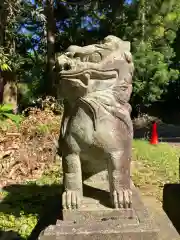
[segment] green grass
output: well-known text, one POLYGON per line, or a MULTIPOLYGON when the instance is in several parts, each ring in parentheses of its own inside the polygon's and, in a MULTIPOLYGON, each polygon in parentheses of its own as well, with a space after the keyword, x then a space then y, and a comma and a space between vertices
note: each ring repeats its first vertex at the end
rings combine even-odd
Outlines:
MULTIPOLYGON (((16 185, 7 187, 0 195, 0 197, 4 199, 0 206, 0 228, 3 230, 13 230, 21 235, 22 239, 26 239, 30 234, 36 225, 43 212, 47 210, 44 206, 46 206, 47 202, 51 203, 53 198, 56 196, 60 198, 60 194, 62 189, 61 182, 60 166, 57 164, 45 172, 41 178, 34 182, 27 182, 22 185, 16 185)), ((133 143, 133 160, 136 166, 133 170, 133 179, 135 183, 142 191, 145 194, 155 195, 159 199, 161 199, 163 185, 166 183, 178 182, 178 160, 180 153, 180 148, 176 148, 164 143, 153 146, 148 143, 148 142, 140 140, 135 140, 133 143)))
POLYGON ((21 185, 13 185, 6 187, 4 191, 1 192, 1 200, 3 197, 3 201, 0 205, 0 230, 6 231, 8 230, 12 230, 18 233, 21 237, 21 239, 25 239, 29 236, 36 225, 40 217, 44 211, 44 207, 48 201, 52 201, 53 198, 57 196, 59 199, 62 191, 61 178, 62 178, 59 165, 57 164, 46 172, 44 174, 41 178, 36 181, 28 181, 21 185))
POLYGON ((144 194, 148 194, 156 196, 160 200, 162 200, 162 192, 164 184, 169 183, 177 183, 179 180, 179 167, 180 147, 174 147, 166 143, 160 143, 157 145, 152 145, 148 143, 150 142, 139 140, 135 140, 133 143, 133 159, 135 162, 136 166, 133 172, 133 179, 135 184, 141 189, 144 194))

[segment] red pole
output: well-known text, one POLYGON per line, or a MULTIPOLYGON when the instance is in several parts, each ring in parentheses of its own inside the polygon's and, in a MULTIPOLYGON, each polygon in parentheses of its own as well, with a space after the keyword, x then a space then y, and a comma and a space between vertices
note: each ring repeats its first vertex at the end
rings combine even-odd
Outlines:
POLYGON ((157 125, 155 121, 152 126, 152 132, 151 136, 150 143, 151 144, 155 145, 158 144, 158 138, 157 129, 157 125))

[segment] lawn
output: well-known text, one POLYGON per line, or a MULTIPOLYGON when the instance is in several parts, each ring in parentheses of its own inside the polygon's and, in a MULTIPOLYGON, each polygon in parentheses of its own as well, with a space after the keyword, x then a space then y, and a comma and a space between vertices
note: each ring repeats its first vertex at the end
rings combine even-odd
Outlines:
MULTIPOLYGON (((54 201, 55 197, 59 201, 61 190, 61 183, 62 175, 58 161, 46 171, 41 178, 35 181, 30 181, 26 182, 22 185, 15 185, 7 186, 1 193, 0 199, 3 199, 0 208, 0 228, 3 230, 7 230, 11 229, 14 231, 19 233, 22 239, 26 239, 31 233, 40 218, 42 218, 44 210, 47 210, 46 204, 49 203, 53 206, 55 205, 54 201)), ((150 194, 161 200, 162 198, 162 190, 165 183, 178 182, 178 160, 180 153, 180 148, 177 148, 164 143, 159 144, 155 146, 151 145, 147 142, 142 140, 134 140, 133 145, 133 154, 132 177, 136 186, 138 186, 143 194, 150 194)), ((49 207, 49 214, 54 210, 49 207)), ((48 214, 46 218, 51 218, 48 214)))
POLYGON ((135 140, 133 143, 133 162, 135 166, 132 170, 133 179, 136 186, 138 186, 141 190, 142 194, 153 195, 162 202, 162 192, 164 184, 169 183, 177 183, 179 180, 179 167, 180 147, 175 147, 170 145, 166 143, 160 143, 157 145, 153 145, 149 144, 149 142, 141 140, 135 140))

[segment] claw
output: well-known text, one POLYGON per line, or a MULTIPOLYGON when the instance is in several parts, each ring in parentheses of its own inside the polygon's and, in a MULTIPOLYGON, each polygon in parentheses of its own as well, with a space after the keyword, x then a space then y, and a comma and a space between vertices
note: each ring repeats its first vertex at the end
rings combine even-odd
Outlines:
POLYGON ((118 199, 119 197, 118 201, 119 199, 119 207, 122 208, 123 208, 123 191, 120 191, 118 194, 118 199))
POLYGON ((71 197, 72 193, 71 191, 67 191, 66 196, 66 204, 68 209, 71 209, 71 203, 72 205, 71 201, 71 197))
POLYGON ((113 191, 112 199, 114 207, 114 208, 118 209, 116 208, 127 208, 125 209, 133 207, 132 206, 132 194, 131 190, 127 189, 122 189, 118 191, 113 191))
POLYGON ((81 198, 80 200, 79 192, 77 191, 70 191, 68 190, 64 192, 62 196, 62 203, 63 209, 70 209, 68 210, 79 208, 80 206, 81 198))
POLYGON ((66 192, 64 192, 62 196, 62 205, 63 209, 66 209, 66 192))
POLYGON ((129 208, 132 208, 132 191, 129 190, 129 208))
POLYGON ((129 191, 124 191, 124 204, 125 208, 128 208, 129 206, 129 191))
POLYGON ((75 209, 76 207, 76 194, 75 196, 74 191, 71 196, 72 209, 75 209))
POLYGON ((115 190, 113 193, 113 197, 114 203, 113 201, 114 204, 114 206, 117 210, 118 206, 118 201, 117 192, 115 190))
POLYGON ((80 207, 80 203, 81 201, 79 195, 76 195, 76 208, 79 208, 80 207))

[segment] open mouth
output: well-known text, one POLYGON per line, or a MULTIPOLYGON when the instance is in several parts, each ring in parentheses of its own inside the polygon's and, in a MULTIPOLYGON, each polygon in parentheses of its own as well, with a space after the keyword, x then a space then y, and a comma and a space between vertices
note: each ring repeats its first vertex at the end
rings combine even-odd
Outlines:
POLYGON ((99 77, 100 74, 102 78, 105 79, 111 76, 114 77, 114 69, 112 66, 104 68, 105 69, 101 68, 101 64, 96 63, 92 63, 88 64, 87 62, 83 62, 77 59, 62 58, 62 60, 60 59, 57 60, 54 70, 58 75, 61 79, 69 80, 72 79, 77 79, 77 78, 81 79, 82 77, 82 75, 89 74, 90 74, 92 78, 93 76, 98 77, 99 77))
POLYGON ((84 66, 83 65, 79 66, 75 64, 72 65, 68 63, 67 63, 62 66, 61 65, 58 72, 60 76, 63 79, 64 78, 68 79, 66 78, 78 78, 80 77, 87 72, 89 72, 89 68, 88 68, 84 66))

